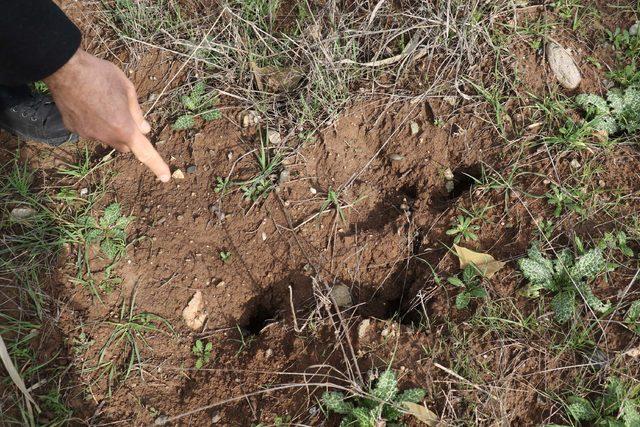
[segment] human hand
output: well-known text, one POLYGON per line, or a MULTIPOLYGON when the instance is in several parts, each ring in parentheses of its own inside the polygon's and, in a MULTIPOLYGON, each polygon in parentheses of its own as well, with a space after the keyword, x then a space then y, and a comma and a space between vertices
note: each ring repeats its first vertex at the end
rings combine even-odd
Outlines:
POLYGON ((171 176, 169 168, 145 135, 150 131, 150 125, 144 118, 138 102, 134 86, 121 70, 111 63, 97 58, 79 49, 69 61, 55 73, 44 80, 50 90, 67 128, 83 137, 99 140, 121 152, 133 152, 137 159, 154 172, 160 181, 168 182, 171 176))

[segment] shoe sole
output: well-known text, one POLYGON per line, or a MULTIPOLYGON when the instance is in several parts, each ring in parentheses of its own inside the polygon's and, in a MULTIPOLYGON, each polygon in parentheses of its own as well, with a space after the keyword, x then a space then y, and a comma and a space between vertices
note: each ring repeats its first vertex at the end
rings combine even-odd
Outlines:
POLYGON ((76 143, 79 139, 76 134, 71 134, 67 136, 47 139, 39 138, 32 137, 15 130, 9 129, 1 124, 0 123, 0 128, 11 134, 20 138, 25 141, 34 141, 46 144, 52 146, 59 146, 67 142, 71 142, 76 143))

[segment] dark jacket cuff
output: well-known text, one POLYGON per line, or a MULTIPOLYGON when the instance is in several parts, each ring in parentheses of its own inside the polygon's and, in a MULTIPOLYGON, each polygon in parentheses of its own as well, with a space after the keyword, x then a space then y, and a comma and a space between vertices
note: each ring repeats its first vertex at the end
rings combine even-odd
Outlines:
POLYGON ((48 0, 0 0, 0 84, 11 85, 17 85, 37 81, 49 76, 54 73, 65 64, 75 53, 80 46, 81 34, 79 30, 55 4, 48 0))

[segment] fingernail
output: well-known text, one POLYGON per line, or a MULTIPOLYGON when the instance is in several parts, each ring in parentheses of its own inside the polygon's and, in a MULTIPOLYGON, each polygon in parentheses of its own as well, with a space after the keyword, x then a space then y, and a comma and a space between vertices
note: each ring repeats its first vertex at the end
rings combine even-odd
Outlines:
POLYGON ((163 175, 159 177, 159 180, 164 183, 169 182, 171 177, 170 175, 163 175))

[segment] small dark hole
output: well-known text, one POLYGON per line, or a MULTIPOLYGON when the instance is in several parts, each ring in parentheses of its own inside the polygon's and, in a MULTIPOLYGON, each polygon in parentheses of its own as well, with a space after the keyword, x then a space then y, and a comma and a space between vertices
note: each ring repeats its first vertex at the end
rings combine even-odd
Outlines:
POLYGON ((459 168, 453 171, 454 180, 453 178, 454 185, 453 190, 449 193, 447 198, 450 200, 456 199, 472 189, 475 184, 482 178, 482 168, 478 165, 472 165, 474 166, 459 168))
POLYGON ((248 333, 252 335, 258 335, 262 329, 270 323, 275 320, 276 316, 274 312, 269 308, 263 305, 259 305, 255 307, 253 312, 247 320, 242 326, 244 330, 248 333))

